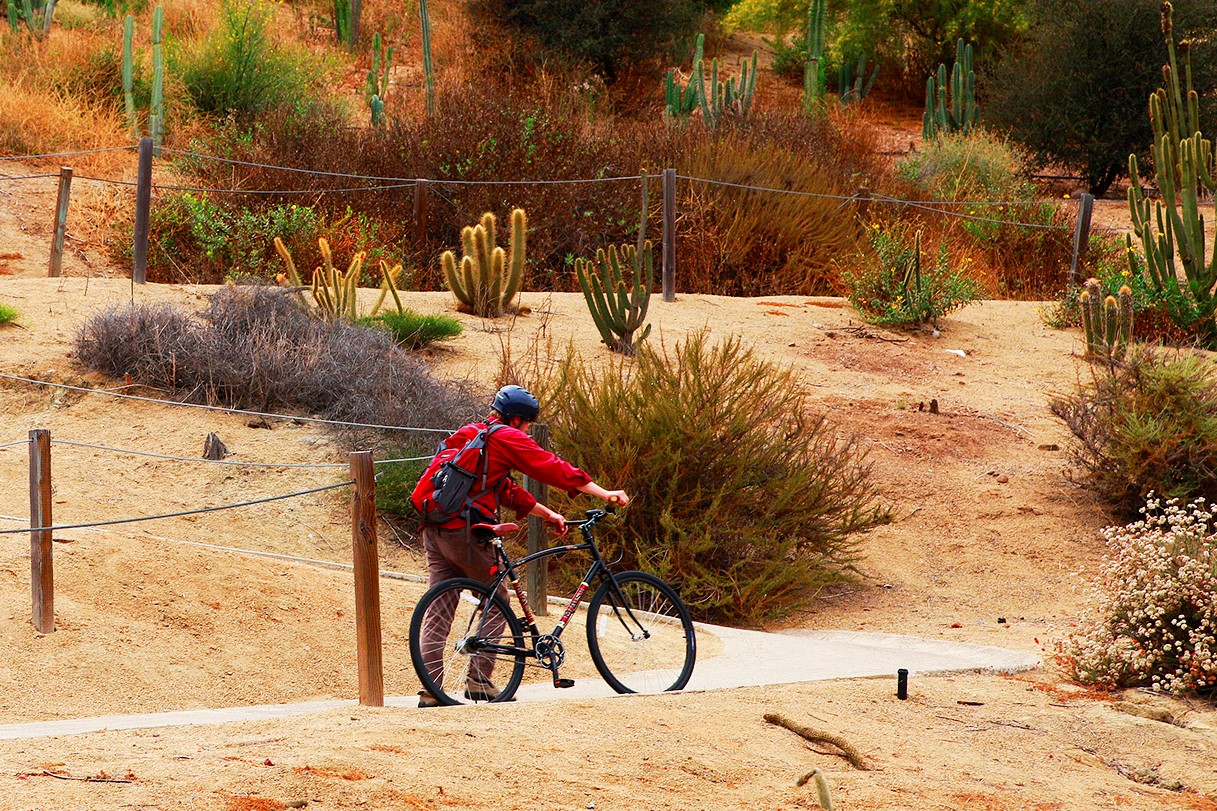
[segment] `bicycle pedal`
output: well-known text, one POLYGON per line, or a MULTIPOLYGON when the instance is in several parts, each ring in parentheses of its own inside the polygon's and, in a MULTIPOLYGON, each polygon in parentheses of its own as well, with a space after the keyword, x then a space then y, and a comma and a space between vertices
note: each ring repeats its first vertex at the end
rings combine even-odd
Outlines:
POLYGON ((555 688, 570 688, 574 686, 575 682, 573 679, 567 678, 555 678, 553 683, 555 688))

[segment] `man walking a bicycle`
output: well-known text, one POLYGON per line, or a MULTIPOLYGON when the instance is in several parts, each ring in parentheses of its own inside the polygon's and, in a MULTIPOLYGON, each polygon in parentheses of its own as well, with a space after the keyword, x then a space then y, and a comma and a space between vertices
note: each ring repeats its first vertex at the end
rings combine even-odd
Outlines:
MULTIPOLYGON (((507 385, 495 394, 487 421, 463 426, 445 441, 437 458, 423 475, 415 489, 412 500, 425 519, 421 529, 430 587, 450 578, 465 577, 487 583, 492 582, 497 562, 495 550, 471 528, 477 524, 497 524, 500 507, 513 510, 517 521, 528 515, 538 516, 560 536, 566 533, 565 517, 543 505, 510 477, 515 470, 551 486, 572 494, 585 493, 623 507, 630 501, 624 490, 608 490, 595 483, 587 473, 539 446, 526 432, 539 416, 539 403, 533 395, 521 386, 507 385), (458 513, 437 510, 435 476, 439 456, 467 448, 476 437, 481 443, 480 470, 458 513)), ((443 670, 442 651, 456 605, 450 609, 430 612, 422 629, 423 650, 428 651, 428 672, 443 670)), ((463 695, 471 701, 490 701, 500 696, 492 679, 493 659, 487 656, 473 656, 463 695)), ((437 707, 440 702, 425 689, 420 692, 419 707, 437 707)), ((509 592, 504 584, 498 592, 507 601, 509 592)))

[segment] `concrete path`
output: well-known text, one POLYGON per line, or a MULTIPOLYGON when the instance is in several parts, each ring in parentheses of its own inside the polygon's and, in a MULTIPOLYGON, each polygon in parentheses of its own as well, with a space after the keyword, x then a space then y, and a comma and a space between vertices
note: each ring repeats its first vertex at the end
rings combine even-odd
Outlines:
MULTIPOLYGON (((721 654, 708 660, 699 660, 687 690, 697 691, 844 678, 891 676, 894 682, 898 668, 908 669, 911 676, 973 671, 1008 672, 1035 668, 1040 660, 1033 654, 990 646, 947 642, 900 635, 839 631, 810 631, 778 634, 700 625, 699 629, 717 636, 722 644, 721 654)), ((353 700, 333 700, 301 703, 111 716, 18 724, 0 725, 0 741, 78 734, 107 730, 137 729, 280 718, 324 711, 358 704, 353 700)), ((570 689, 556 690, 547 684, 524 685, 517 694, 520 701, 605 697, 617 695, 600 679, 583 679, 570 689)), ((387 706, 416 707, 416 696, 386 698, 387 706)))

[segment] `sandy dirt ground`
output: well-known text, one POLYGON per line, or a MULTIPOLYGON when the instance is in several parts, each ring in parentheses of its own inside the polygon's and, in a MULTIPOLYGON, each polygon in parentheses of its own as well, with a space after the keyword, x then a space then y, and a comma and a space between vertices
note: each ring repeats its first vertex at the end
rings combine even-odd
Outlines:
MULTIPOLYGON (((652 304, 653 339, 673 342, 696 330, 742 336, 766 357, 795 367, 818 408, 867 447, 877 481, 899 519, 863 536, 862 585, 819 597, 813 609, 776 628, 872 630, 997 645, 1039 653, 1045 666, 1020 675, 970 674, 913 679, 908 701, 897 701, 893 678, 811 683, 701 693, 438 710, 353 708, 293 719, 0 742, 0 809, 273 809, 289 807, 415 809, 795 809, 816 807, 814 791, 794 782, 816 766, 826 773, 839 809, 1217 809, 1217 713, 1210 707, 1132 691, 1104 696, 1063 683, 1051 657, 1084 606, 1086 575, 1103 551, 1096 531, 1111 518, 1067 477, 1069 437, 1047 408, 1048 398, 1086 374, 1077 334, 1044 327, 1035 303, 983 302, 947 317, 940 336, 892 334, 864 326, 839 298, 738 299, 691 295, 652 304), (763 720, 768 712, 844 737, 865 756, 866 771, 763 720)), ((337 491, 212 515, 58 533, 55 546, 56 632, 40 636, 30 625, 28 537, 0 535, 0 723, 357 696, 353 586, 349 571, 211 548, 219 546, 350 563, 349 496, 337 491)), ((217 432, 239 461, 334 464, 332 468, 242 468, 175 462, 57 443, 53 459, 55 523, 83 522, 168 512, 298 491, 346 479, 347 446, 312 423, 269 421, 0 381, 1 445, 42 427, 61 440, 198 458, 208 432, 217 432)), ((64 279, 44 278, 54 191, 6 187, 0 201, 0 299, 23 313, 16 325, 0 329, 0 373, 144 394, 79 368, 71 358, 72 336, 91 313, 132 300, 204 305, 208 287, 131 285, 85 236, 75 243, 64 279)), ((578 295, 524 294, 532 313, 507 327, 464 316, 465 334, 434 357, 438 374, 490 384, 509 339, 512 353, 571 340, 586 355, 607 358, 578 295)), ((418 690, 406 654, 406 624, 420 587, 407 581, 382 580, 387 692, 407 696, 418 690)), ((28 514, 26 449, 0 449, 0 528, 20 527, 28 514)), ((381 526, 384 568, 419 573, 421 562, 381 526)), ((407 295, 408 306, 451 312, 446 293, 407 295)))

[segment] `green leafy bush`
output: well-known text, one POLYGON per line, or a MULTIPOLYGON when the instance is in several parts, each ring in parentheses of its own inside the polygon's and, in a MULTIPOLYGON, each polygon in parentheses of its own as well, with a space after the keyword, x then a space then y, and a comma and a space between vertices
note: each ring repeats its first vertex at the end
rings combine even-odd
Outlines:
POLYGON ((273 7, 262 0, 224 0, 218 25, 198 50, 173 50, 172 70, 182 77, 187 92, 199 111, 219 116, 232 116, 244 123, 272 109, 288 109, 304 114, 313 106, 316 97, 313 90, 323 73, 316 60, 305 51, 276 45, 273 36, 273 7))
MULTIPOLYGON (((407 461, 388 464, 377 464, 376 495, 376 504, 378 511, 401 518, 418 516, 418 514, 411 501, 412 491, 427 467, 429 461, 407 461)), ((418 442, 414 446, 405 448, 394 446, 386 451, 387 458, 393 459, 422 457, 418 442)))
MULTIPOLYGON (((1127 175, 1130 152, 1144 158, 1153 137, 1147 114, 1149 93, 1161 83, 1161 68, 1165 59, 1158 4, 1132 0, 1040 0, 1033 6, 1035 22, 1023 47, 1013 50, 986 86, 985 123, 1006 132, 1029 150, 1040 164, 1058 165, 1083 175, 1093 194, 1102 195, 1117 178, 1127 175)), ((1217 64, 1211 32, 1217 28, 1217 1, 1193 0, 1175 5, 1174 22, 1177 39, 1191 39, 1194 44, 1195 83, 1202 105, 1211 104, 1211 91, 1217 84, 1217 64)))
POLYGON ((459 321, 452 316, 441 314, 423 314, 404 308, 401 312, 387 311, 370 320, 374 323, 381 325, 392 334, 399 345, 410 350, 420 349, 442 340, 446 340, 460 335, 463 329, 459 321))
POLYGON ((597 480, 625 488, 635 500, 604 537, 608 557, 622 556, 621 568, 643 568, 677 584, 692 610, 701 618, 759 623, 807 605, 821 587, 848 580, 857 547, 856 532, 889 520, 889 511, 879 504, 863 449, 853 438, 838 436, 825 418, 809 415, 807 398, 793 371, 766 363, 736 337, 714 344, 701 332, 672 347, 643 344, 635 360, 612 365, 597 374, 577 355, 568 353, 552 377, 537 383, 556 448, 597 480))
POLYGON ((9 323, 15 320, 19 314, 16 309, 6 304, 0 303, 0 325, 9 323))
POLYGON ((868 229, 874 260, 843 274, 848 297, 863 318, 872 323, 888 326, 910 328, 929 326, 937 327, 938 318, 977 299, 978 287, 975 281, 951 267, 945 245, 941 245, 932 260, 923 260, 919 232, 910 237, 908 230, 897 227, 885 231, 879 224, 872 224, 868 229))
POLYGON ((943 209, 959 216, 936 225, 960 234, 961 247, 978 262, 969 272, 991 296, 1040 299, 1056 295, 1065 284, 1072 250, 1072 232, 1070 219, 1057 203, 1037 202, 1038 191, 1028 178, 1026 159, 1019 149, 1002 138, 980 129, 966 134, 947 134, 929 141, 917 152, 897 165, 897 174, 910 182, 917 191, 932 200, 960 203, 943 209))
POLYGON ((1198 497, 1217 499, 1217 385, 1211 359, 1191 354, 1172 356, 1145 347, 1123 362, 1092 368, 1093 379, 1078 384, 1073 393, 1055 398, 1050 407, 1079 440, 1072 457, 1083 475, 1082 481, 1128 514, 1134 514, 1151 491, 1166 497, 1188 500, 1198 497))
POLYGON ((1094 586, 1094 603, 1079 620, 1080 630, 1061 644, 1058 653, 1067 674, 1076 681, 1105 688, 1142 687, 1179 694, 1196 694, 1210 698, 1217 697, 1217 540, 1213 509, 1202 499, 1189 504, 1150 497, 1140 520, 1127 526, 1108 527, 1102 531, 1108 549, 1099 566, 1098 579, 1094 586))

